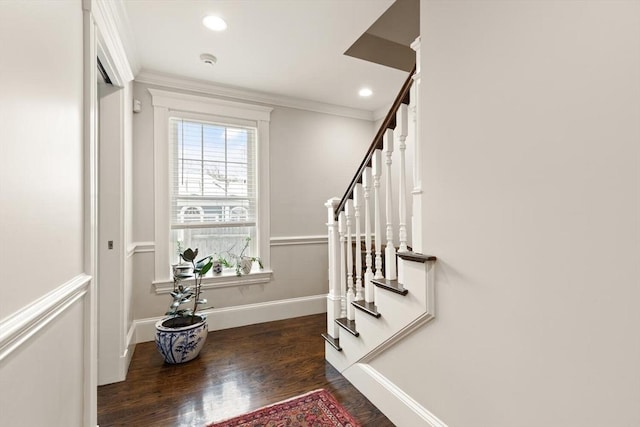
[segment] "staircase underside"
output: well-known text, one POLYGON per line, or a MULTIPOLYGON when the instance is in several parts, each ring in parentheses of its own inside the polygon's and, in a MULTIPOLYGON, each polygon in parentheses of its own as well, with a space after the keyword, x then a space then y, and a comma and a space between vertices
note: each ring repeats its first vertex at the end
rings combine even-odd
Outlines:
POLYGON ((338 318, 335 322, 339 325, 339 336, 333 337, 327 334, 322 334, 327 343, 326 358, 337 369, 342 372, 357 363, 367 362, 429 321, 434 317, 433 264, 435 257, 411 253, 399 253, 398 258, 401 275, 398 280, 373 279, 375 303, 360 300, 352 303, 356 309, 354 319, 338 318))

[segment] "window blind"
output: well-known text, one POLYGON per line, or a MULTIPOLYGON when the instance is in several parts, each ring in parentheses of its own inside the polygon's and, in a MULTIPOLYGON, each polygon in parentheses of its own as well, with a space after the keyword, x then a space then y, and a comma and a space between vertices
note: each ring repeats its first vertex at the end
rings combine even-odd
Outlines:
MULTIPOLYGON (((253 238, 256 233, 256 128, 173 117, 169 119, 171 152, 170 179, 171 204, 170 223, 175 247, 198 247, 202 256, 214 253, 224 255, 226 251, 240 252, 247 236, 253 238)), ((253 243, 246 254, 251 255, 253 243)))

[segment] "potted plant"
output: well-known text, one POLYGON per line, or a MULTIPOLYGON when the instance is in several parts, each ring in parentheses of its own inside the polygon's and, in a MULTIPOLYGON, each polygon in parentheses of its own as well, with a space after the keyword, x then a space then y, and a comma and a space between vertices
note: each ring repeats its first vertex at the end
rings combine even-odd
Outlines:
POLYGON ((230 251, 226 251, 231 261, 221 257, 219 260, 221 264, 228 268, 235 268, 236 274, 238 276, 250 273, 254 262, 258 262, 260 269, 264 269, 261 259, 258 257, 251 257, 244 254, 247 249, 251 240, 251 237, 246 237, 244 246, 238 255, 230 251))
POLYGON ((172 364, 187 362, 197 357, 205 342, 208 332, 208 327, 205 316, 198 313, 198 309, 201 305, 206 304, 207 300, 201 297, 202 278, 212 267, 214 263, 212 255, 195 262, 199 249, 193 250, 189 248, 179 255, 185 262, 190 263, 193 274, 185 273, 184 269, 174 266, 173 271, 174 288, 171 293, 172 301, 166 314, 170 316, 160 320, 156 323, 156 345, 166 362, 172 364), (184 286, 182 281, 194 277, 194 287, 184 286), (190 308, 181 308, 182 305, 192 303, 190 308))

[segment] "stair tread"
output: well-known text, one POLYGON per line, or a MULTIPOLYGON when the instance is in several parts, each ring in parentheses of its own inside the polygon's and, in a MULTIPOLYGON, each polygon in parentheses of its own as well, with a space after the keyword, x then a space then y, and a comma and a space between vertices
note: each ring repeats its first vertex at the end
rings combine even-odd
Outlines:
POLYGON ((364 300, 357 300, 359 301, 354 301, 353 300, 352 305, 360 310, 365 312, 377 318, 381 318, 381 314, 377 311, 377 308, 373 302, 367 302, 364 300))
POLYGON ((335 320, 336 323, 348 332, 357 337, 359 336, 359 332, 356 329, 356 325, 355 320, 350 320, 345 317, 346 318, 339 318, 335 320))
POLYGON ((436 261, 437 257, 430 255, 426 255, 410 251, 405 252, 398 252, 396 255, 402 259, 407 260, 424 263, 428 261, 436 261))
POLYGON ((373 279, 372 282, 377 287, 388 290, 395 293, 402 295, 408 295, 408 290, 403 287, 404 286, 397 281, 399 280, 377 279, 373 279))
POLYGON ((326 333, 322 333, 321 335, 324 339, 327 342, 335 349, 338 351, 342 351, 342 349, 339 344, 339 338, 334 338, 329 335, 326 333))

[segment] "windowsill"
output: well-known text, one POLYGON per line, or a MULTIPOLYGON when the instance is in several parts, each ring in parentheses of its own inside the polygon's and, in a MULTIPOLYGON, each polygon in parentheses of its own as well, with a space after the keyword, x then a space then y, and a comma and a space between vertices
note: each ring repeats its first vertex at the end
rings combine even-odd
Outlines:
MULTIPOLYGON (((202 290, 231 287, 250 285, 270 282, 273 272, 272 270, 264 269, 253 271, 246 275, 238 276, 235 274, 235 270, 225 270, 219 275, 204 277, 202 280, 202 290)), ((173 280, 165 281, 154 281, 153 284, 156 294, 167 294, 173 291, 173 280)), ((193 285, 194 280, 192 279, 182 281, 186 285, 193 285)))

